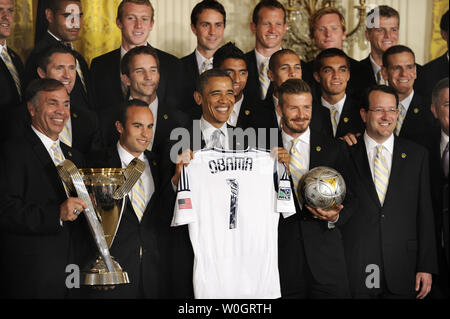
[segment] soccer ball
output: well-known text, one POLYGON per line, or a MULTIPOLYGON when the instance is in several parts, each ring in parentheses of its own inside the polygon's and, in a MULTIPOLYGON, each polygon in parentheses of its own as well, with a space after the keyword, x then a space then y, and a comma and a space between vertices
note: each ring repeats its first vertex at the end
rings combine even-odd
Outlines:
POLYGON ((325 166, 321 166, 312 169, 302 177, 299 183, 298 192, 301 202, 315 208, 320 208, 324 210, 334 209, 342 203, 346 194, 346 187, 345 182, 340 173, 333 169, 325 166))

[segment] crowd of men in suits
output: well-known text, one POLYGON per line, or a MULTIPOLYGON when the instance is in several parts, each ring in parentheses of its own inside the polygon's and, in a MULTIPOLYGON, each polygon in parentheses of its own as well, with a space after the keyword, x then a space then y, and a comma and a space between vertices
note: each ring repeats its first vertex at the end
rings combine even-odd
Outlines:
MULTIPOLYGON (((29 55, 24 66, 20 58, 6 43, 13 30, 14 0, 0 0, 0 272, 0 298, 193 298, 192 275, 194 258, 187 227, 170 227, 177 186, 183 166, 188 165, 196 150, 220 145, 226 149, 253 146, 275 149, 278 159, 290 169, 292 186, 297 188, 301 176, 316 166, 330 166, 342 172, 349 191, 343 205, 328 211, 309 207, 296 200, 296 214, 286 219, 280 217, 278 238, 281 293, 282 298, 447 298, 449 293, 448 208, 448 147, 449 119, 448 52, 423 66, 417 65, 413 50, 398 43, 400 17, 395 9, 382 4, 367 15, 379 14, 379 24, 367 27, 365 34, 372 50, 366 59, 357 62, 342 51, 346 36, 345 19, 338 9, 327 7, 314 12, 309 22, 310 36, 319 53, 313 61, 305 62, 292 50, 281 46, 287 27, 285 7, 277 0, 261 0, 254 9, 250 27, 255 36, 255 49, 244 54, 233 42, 222 44, 226 23, 226 11, 219 1, 203 0, 192 9, 191 28, 197 39, 197 46, 193 53, 180 59, 151 46, 147 42, 154 24, 154 9, 149 0, 123 0, 118 7, 116 23, 122 34, 121 47, 93 59, 90 69, 82 55, 72 48, 82 26, 82 9, 80 0, 49 0, 45 14, 49 24, 47 32, 29 55), (67 289, 65 268, 70 264, 86 265, 97 253, 82 212, 88 205, 64 187, 55 167, 68 158, 79 167, 126 167, 135 157, 145 161, 146 168, 142 176, 143 197, 140 202, 134 192, 127 197, 123 214, 111 251, 129 275, 131 284, 103 289, 67 289), (170 152, 176 141, 170 139, 173 129, 187 128, 191 137, 201 131, 201 142, 194 141, 174 158, 170 152), (234 128, 258 130, 256 141, 237 145, 229 133, 234 128), (79 24, 67 23, 69 19, 78 19, 79 24)), ((441 33, 448 46, 448 10, 441 19, 441 33)))

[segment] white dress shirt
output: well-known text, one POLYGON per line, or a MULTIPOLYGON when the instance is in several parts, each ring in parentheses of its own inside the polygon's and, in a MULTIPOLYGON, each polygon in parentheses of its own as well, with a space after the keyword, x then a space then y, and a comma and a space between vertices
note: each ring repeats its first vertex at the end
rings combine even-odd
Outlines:
MULTIPOLYGON (((202 72, 202 66, 205 61, 210 59, 205 58, 198 50, 197 48, 195 51, 196 61, 197 61, 198 71, 200 75, 202 72)), ((213 57, 210 58, 212 64, 213 61, 213 57)))
POLYGON ((7 50, 6 40, 4 45, 3 46, 0 42, 0 58, 2 58, 3 60, 2 54, 3 50, 7 50))
POLYGON ((410 95, 403 100, 399 102, 405 109, 405 118, 407 113, 412 100, 414 95, 414 90, 413 90, 410 95))
POLYGON ((374 165, 375 159, 377 152, 377 146, 382 145, 383 147, 382 154, 386 160, 389 172, 389 177, 391 172, 394 143, 394 135, 392 134, 384 143, 380 144, 367 135, 367 131, 364 134, 364 140, 366 148, 368 160, 373 180, 374 180, 374 165))
POLYGON ((339 125, 339 123, 343 109, 346 99, 346 95, 344 95, 344 97, 339 101, 335 104, 333 105, 328 102, 322 97, 321 96, 321 101, 322 105, 330 110, 330 116, 331 114, 331 107, 333 106, 336 108, 337 112, 337 119, 336 124, 339 125))
MULTIPOLYGON (((206 148, 212 148, 213 146, 212 134, 218 129, 205 120, 203 116, 202 116, 200 120, 200 127, 204 141, 205 139, 206 148)), ((222 145, 223 145, 224 149, 229 150, 229 145, 228 136, 227 125, 225 122, 222 127, 219 128, 223 134, 221 134, 220 139, 222 145)))
MULTIPOLYGON (((373 59, 371 55, 369 55, 370 63, 371 61, 372 68, 376 82, 377 80, 377 75, 380 70, 381 72, 382 67, 377 64, 373 59)), ((384 85, 388 85, 388 82, 384 80, 384 79, 381 74, 381 79, 380 84, 384 85)))
POLYGON ((446 147, 449 142, 449 136, 444 133, 445 132, 441 130, 441 134, 440 149, 440 156, 442 159, 443 153, 446 147))
POLYGON ((241 107, 244 99, 244 95, 242 95, 241 99, 234 104, 233 110, 229 117, 228 122, 230 126, 236 127, 241 107))
POLYGON ((55 156, 53 150, 51 149, 52 145, 56 142, 61 155, 65 159, 64 153, 63 153, 61 148, 59 139, 55 141, 50 138, 44 134, 39 131, 31 125, 32 130, 34 131, 41 141, 46 149, 53 162, 55 162, 55 156))
MULTIPOLYGON (((143 182, 144 190, 146 197, 145 205, 146 207, 151 198, 155 190, 155 186, 153 178, 151 173, 150 166, 148 160, 142 152, 138 158, 145 163, 145 169, 141 176, 142 182, 143 182)), ((121 163, 122 168, 126 168, 129 164, 135 157, 125 150, 119 142, 117 144, 117 148, 121 163)))

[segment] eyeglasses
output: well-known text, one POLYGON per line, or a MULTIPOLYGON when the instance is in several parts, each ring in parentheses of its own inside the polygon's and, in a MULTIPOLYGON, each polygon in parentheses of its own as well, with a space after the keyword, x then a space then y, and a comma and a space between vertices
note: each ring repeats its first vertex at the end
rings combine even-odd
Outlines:
POLYGON ((382 114, 380 113, 394 114, 398 113, 398 108, 391 108, 387 109, 379 108, 369 108, 368 110, 375 113, 382 114))

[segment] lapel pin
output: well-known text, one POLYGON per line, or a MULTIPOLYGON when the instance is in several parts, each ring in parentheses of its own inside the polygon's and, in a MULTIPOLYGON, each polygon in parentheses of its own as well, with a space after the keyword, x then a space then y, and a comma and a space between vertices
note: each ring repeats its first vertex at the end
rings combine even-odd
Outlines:
POLYGON ((349 118, 348 117, 344 117, 344 119, 343 119, 345 123, 348 123, 349 122, 349 118))
POLYGON ((166 121, 168 119, 168 115, 166 114, 165 113, 163 117, 166 121))
POLYGON ((419 112, 419 108, 414 108, 414 114, 418 114, 419 112))
POLYGON ((72 157, 72 154, 69 150, 68 155, 70 157, 72 157))
POLYGON ((156 163, 158 162, 154 161, 152 162, 153 166, 156 166, 158 164, 156 163))
POLYGON ((402 153, 401 156, 404 160, 407 156, 406 153, 402 153))
POLYGON ((245 110, 245 114, 246 116, 250 115, 250 110, 245 110))
POLYGON ((74 118, 78 118, 78 115, 75 113, 73 113, 73 116, 74 118))
POLYGON ((321 151, 321 147, 319 146, 317 146, 316 149, 317 152, 320 152, 321 151))

